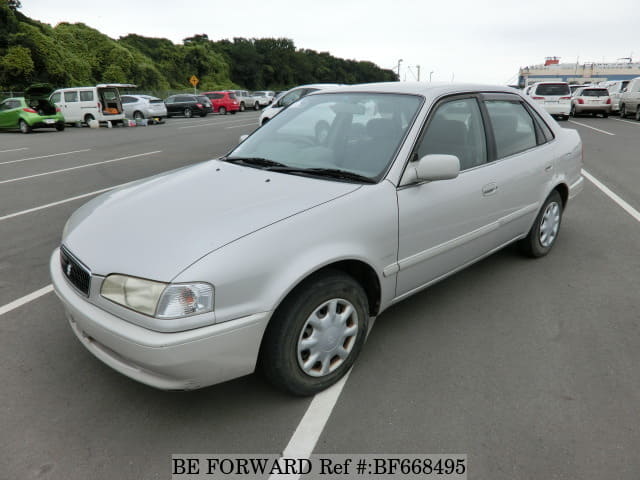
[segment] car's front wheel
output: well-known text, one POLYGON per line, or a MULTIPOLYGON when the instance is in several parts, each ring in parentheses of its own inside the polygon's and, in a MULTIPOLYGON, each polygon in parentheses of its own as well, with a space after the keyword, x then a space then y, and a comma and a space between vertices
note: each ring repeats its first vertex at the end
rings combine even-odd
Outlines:
POLYGON ((185 118, 191 118, 193 114, 191 108, 185 108, 183 112, 185 118))
POLYGON ((576 115, 576 110, 574 105, 571 106, 570 115, 571 117, 575 117, 576 115))
POLYGON ((226 115, 227 113, 227 111, 225 107, 220 107, 218 111, 219 114, 222 115, 226 115))
POLYGON ((267 379, 277 387, 297 395, 312 395, 334 384, 349 370, 362 348, 368 329, 368 304, 365 292, 353 278, 339 271, 329 271, 311 277, 296 288, 276 311, 264 336, 260 358, 260 365, 267 379))
POLYGON ((19 122, 19 128, 22 133, 25 134, 31 133, 32 129, 27 123, 27 122, 21 119, 19 122))
POLYGON ((626 110, 626 106, 624 104, 620 106, 620 110, 619 113, 620 117, 624 119, 625 118, 627 114, 626 110))
POLYGON ((533 225, 528 235, 518 243, 521 249, 526 255, 533 257, 541 257, 549 253, 556 241, 558 236, 562 218, 563 204, 562 200, 558 192, 555 189, 547 198, 539 212, 533 225))

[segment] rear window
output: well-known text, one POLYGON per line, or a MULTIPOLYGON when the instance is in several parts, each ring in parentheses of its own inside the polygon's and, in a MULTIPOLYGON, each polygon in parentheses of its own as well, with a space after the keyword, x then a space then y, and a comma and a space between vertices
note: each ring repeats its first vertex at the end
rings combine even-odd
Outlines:
POLYGON ((591 96, 596 97, 605 96, 609 96, 609 94, 608 90, 604 89, 586 89, 582 91, 581 96, 591 96))
POLYGON ((570 95, 570 90, 568 84, 559 83, 557 84, 544 84, 538 85, 536 89, 535 94, 540 95, 550 96, 559 95, 570 95))
POLYGON ((161 99, 149 99, 149 103, 154 104, 158 104, 163 103, 163 100, 161 99))

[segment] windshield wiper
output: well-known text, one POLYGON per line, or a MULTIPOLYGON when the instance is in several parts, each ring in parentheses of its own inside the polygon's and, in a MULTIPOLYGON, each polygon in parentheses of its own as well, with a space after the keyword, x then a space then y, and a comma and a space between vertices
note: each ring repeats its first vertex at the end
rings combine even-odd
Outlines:
POLYGON ((232 163, 239 163, 247 165, 262 167, 281 167, 288 168, 285 164, 272 160, 266 158, 258 157, 223 157, 219 160, 221 160, 232 163))
POLYGON ((308 168, 286 167, 273 166, 273 167, 265 168, 270 171, 285 173, 294 173, 318 176, 322 176, 341 179, 353 180, 361 182, 374 184, 377 180, 353 172, 339 169, 327 168, 308 168))

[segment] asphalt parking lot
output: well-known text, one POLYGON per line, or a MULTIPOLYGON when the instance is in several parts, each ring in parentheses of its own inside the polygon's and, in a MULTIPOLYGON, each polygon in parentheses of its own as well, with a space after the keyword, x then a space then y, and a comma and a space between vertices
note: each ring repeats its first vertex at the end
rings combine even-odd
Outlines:
POLYGON ((356 365, 335 398, 294 398, 273 390, 257 374, 194 392, 163 392, 141 385, 108 368, 84 349, 68 327, 61 305, 49 288, 48 262, 68 215, 98 192, 143 177, 220 156, 256 127, 258 113, 170 120, 164 125, 96 130, 71 128, 64 132, 0 133, 0 467, 0 479, 169 479, 171 453, 276 453, 310 446, 318 453, 467 453, 470 479, 636 479, 640 478, 640 427, 640 312, 638 296, 640 289, 640 121, 578 117, 561 125, 581 132, 588 181, 584 191, 566 211, 559 239, 551 254, 539 260, 525 259, 510 247, 389 309, 379 318, 356 365), (310 415, 315 418, 317 438, 305 431, 310 415))

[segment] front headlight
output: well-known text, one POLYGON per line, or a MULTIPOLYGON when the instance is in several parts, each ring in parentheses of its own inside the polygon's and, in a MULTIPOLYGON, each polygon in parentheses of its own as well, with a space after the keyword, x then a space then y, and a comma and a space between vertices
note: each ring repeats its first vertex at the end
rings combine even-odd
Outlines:
POLYGON ((102 283, 101 294, 104 298, 143 314, 162 319, 173 319, 213 311, 213 286, 206 283, 170 284, 116 274, 108 276, 102 283))

